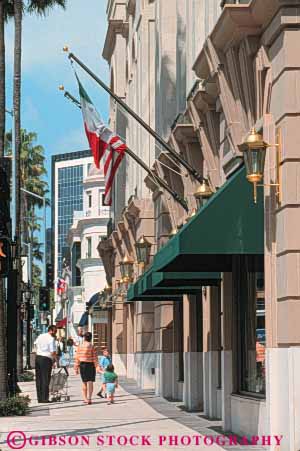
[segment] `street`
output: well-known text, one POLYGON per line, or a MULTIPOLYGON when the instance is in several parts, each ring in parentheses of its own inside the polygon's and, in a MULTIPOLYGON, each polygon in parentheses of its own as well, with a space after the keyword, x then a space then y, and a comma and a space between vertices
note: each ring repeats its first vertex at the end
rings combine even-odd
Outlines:
POLYGON ((2 451, 12 449, 50 449, 54 451, 64 449, 86 449, 93 451, 107 448, 111 450, 125 449, 116 443, 118 436, 120 444, 124 443, 124 434, 127 441, 132 436, 132 445, 127 443, 126 449, 140 449, 163 450, 170 449, 185 450, 212 450, 233 449, 237 451, 264 450, 258 446, 234 446, 222 447, 215 444, 209 445, 211 438, 207 442, 207 446, 203 445, 203 436, 212 437, 222 434, 219 421, 213 421, 202 418, 200 413, 188 413, 180 409, 180 403, 166 401, 149 390, 142 391, 137 389, 133 381, 121 381, 121 386, 117 392, 115 405, 107 405, 106 400, 94 397, 92 406, 84 405, 81 400, 80 385, 80 378, 71 374, 69 381, 69 392, 72 399, 68 402, 58 402, 47 405, 37 404, 34 383, 25 383, 21 384, 23 392, 30 395, 32 400, 30 416, 25 417, 1 418, 0 431, 1 435, 0 444, 2 451), (7 435, 13 431, 22 431, 31 442, 22 448, 24 442, 11 442, 10 448, 7 443, 7 435), (187 441, 189 436, 193 442, 189 446, 180 445, 181 436, 187 441), (61 440, 60 445, 55 444, 55 439, 50 436, 65 437, 66 444, 61 440), (178 437, 178 447, 175 442, 170 445, 171 436, 178 437), (198 436, 199 445, 195 444, 195 436, 198 436), (105 442, 102 447, 101 436, 105 442))

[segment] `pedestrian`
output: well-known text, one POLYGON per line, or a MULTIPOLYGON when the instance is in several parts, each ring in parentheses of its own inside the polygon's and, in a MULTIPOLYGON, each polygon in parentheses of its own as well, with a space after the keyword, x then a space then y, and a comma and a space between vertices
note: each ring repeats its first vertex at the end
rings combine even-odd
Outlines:
POLYGON ((84 331, 82 327, 78 327, 78 332, 76 346, 78 346, 82 344, 83 344, 84 340, 84 331))
POLYGON ((96 371, 100 372, 99 364, 95 347, 91 343, 92 339, 92 335, 89 331, 84 334, 84 340, 83 344, 79 345, 77 349, 75 360, 74 369, 76 374, 80 373, 82 381, 82 390, 84 403, 88 404, 92 403, 93 384, 95 381, 96 371))
POLYGON ((102 375, 101 376, 101 381, 102 383, 100 391, 96 395, 104 399, 103 392, 106 393, 104 380, 103 375, 107 367, 112 363, 112 359, 109 351, 108 348, 104 348, 102 352, 102 355, 99 360, 99 364, 102 375))
POLYGON ((74 355, 74 341, 70 336, 67 341, 67 351, 69 355, 69 359, 70 363, 72 362, 74 355))
POLYGON ((103 379, 106 385, 106 391, 108 399, 108 403, 107 404, 109 405, 114 403, 114 396, 115 390, 118 386, 118 377, 116 373, 114 371, 114 366, 111 364, 109 364, 106 369, 103 375, 103 379))
POLYGON ((67 368, 66 349, 66 343, 64 338, 62 337, 60 337, 58 341, 58 350, 59 362, 58 367, 63 368, 67 376, 69 376, 69 373, 67 368))
POLYGON ((60 365, 60 359, 63 353, 63 345, 62 338, 60 337, 58 337, 56 341, 56 353, 58 358, 57 361, 57 366, 59 369, 60 365))
POLYGON ((51 371, 53 366, 57 360, 55 337, 57 330, 56 326, 52 325, 48 327, 48 332, 43 334, 39 335, 35 342, 36 348, 35 370, 36 372, 36 387, 38 402, 41 403, 49 403, 49 388, 51 376, 51 371))

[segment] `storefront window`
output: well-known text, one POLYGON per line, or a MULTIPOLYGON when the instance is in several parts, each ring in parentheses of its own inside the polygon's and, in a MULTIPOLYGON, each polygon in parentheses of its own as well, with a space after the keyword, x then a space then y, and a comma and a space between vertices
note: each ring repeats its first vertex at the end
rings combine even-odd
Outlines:
POLYGON ((240 261, 239 267, 234 275, 235 284, 235 297, 237 309, 237 321, 238 326, 237 333, 238 363, 239 381, 239 391, 259 396, 265 396, 265 348, 266 344, 265 335, 265 312, 264 285, 263 274, 249 270, 247 259, 240 261))

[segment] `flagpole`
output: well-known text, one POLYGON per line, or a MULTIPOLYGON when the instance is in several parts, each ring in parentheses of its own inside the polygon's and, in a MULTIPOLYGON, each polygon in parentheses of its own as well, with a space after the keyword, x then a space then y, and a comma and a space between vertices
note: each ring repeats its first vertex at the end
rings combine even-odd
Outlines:
MULTIPOLYGON (((185 200, 171 188, 169 186, 165 181, 158 176, 146 165, 142 159, 140 159, 126 144, 126 153, 133 159, 148 173, 150 177, 170 194, 184 209, 188 213, 189 209, 187 204, 185 200)), ((71 101, 81 110, 81 105, 79 101, 72 95, 67 91, 65 91, 63 86, 61 85, 58 90, 64 91, 64 97, 71 101)))
POLYGON ((155 181, 163 188, 184 208, 184 210, 188 213, 189 210, 186 201, 179 196, 175 191, 173 191, 165 181, 155 174, 153 172, 133 151, 126 146, 126 153, 138 163, 154 180, 155 181))
MULTIPOLYGON (((76 56, 72 52, 68 53, 68 58, 74 61, 86 72, 118 103, 144 128, 172 155, 174 159, 184 167, 195 179, 201 183, 203 183, 203 177, 180 155, 156 132, 139 116, 123 101, 99 78, 95 74, 76 56)), ((63 51, 68 52, 69 50, 66 46, 63 51)))

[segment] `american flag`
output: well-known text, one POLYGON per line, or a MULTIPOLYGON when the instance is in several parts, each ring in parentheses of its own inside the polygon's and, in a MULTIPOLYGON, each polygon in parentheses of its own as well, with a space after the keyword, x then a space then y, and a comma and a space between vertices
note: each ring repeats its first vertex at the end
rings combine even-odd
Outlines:
POLYGON ((67 286, 67 284, 65 280, 60 278, 58 278, 56 282, 56 290, 57 294, 61 296, 62 294, 66 292, 67 286))

